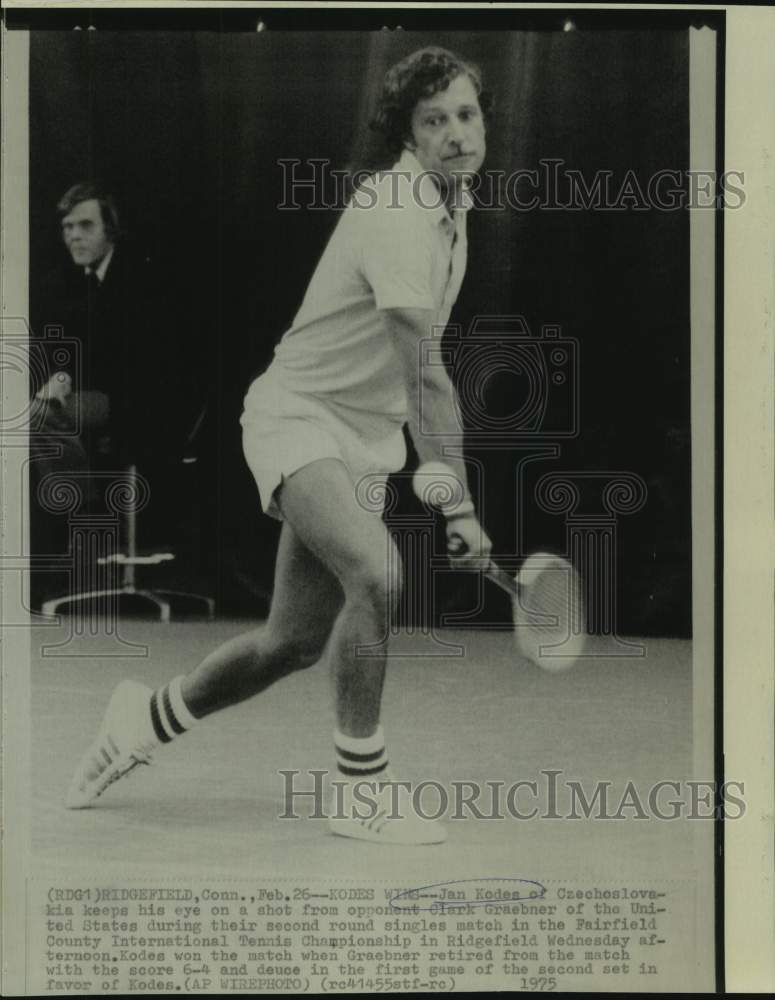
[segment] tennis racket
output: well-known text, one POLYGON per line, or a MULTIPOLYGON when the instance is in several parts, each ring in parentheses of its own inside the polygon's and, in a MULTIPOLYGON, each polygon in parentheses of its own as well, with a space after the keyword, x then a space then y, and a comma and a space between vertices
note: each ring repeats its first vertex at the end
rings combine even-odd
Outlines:
MULTIPOLYGON (((515 641, 518 649, 523 655, 548 672, 561 672, 570 669, 584 653, 587 637, 586 619, 583 589, 579 575, 567 559, 549 552, 535 552, 528 556, 515 577, 492 560, 481 573, 511 597, 515 641)), ((432 470, 426 465, 417 470, 413 482, 417 496, 428 503, 429 496, 439 495, 439 490, 429 489, 429 477, 438 474, 454 478, 454 471, 434 462, 432 470)), ((462 537, 452 533, 448 538, 448 552, 458 557, 466 552, 466 545, 462 537)), ((443 512, 445 505, 436 504, 443 512)))

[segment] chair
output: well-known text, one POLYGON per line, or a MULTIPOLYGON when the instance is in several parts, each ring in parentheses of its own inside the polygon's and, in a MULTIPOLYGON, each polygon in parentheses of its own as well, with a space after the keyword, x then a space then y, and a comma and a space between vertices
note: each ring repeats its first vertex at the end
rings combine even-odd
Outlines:
MULTIPOLYGON (((124 531, 126 550, 97 558, 98 565, 115 565, 121 567, 121 578, 118 587, 92 590, 66 595, 44 602, 41 609, 45 615, 54 615, 61 606, 102 598, 130 596, 147 600, 159 608, 160 620, 165 623, 170 621, 172 608, 170 600, 178 598, 202 602, 205 606, 208 620, 213 620, 215 613, 215 602, 213 598, 193 592, 143 587, 137 588, 136 569, 142 566, 153 566, 174 560, 174 554, 169 552, 157 552, 140 556, 137 551, 137 504, 130 503, 125 506, 124 531)), ((130 495, 138 496, 136 465, 130 465, 127 470, 126 487, 130 495)))
MULTIPOLYGON (((109 552, 96 559, 97 564, 103 566, 114 565, 121 568, 120 583, 115 587, 89 589, 48 600, 43 603, 41 609, 44 614, 53 615, 63 606, 104 598, 120 598, 129 596, 146 600, 158 608, 161 622, 171 621, 172 607, 171 600, 180 599, 203 603, 208 620, 213 620, 215 615, 215 600, 199 593, 161 588, 137 587, 137 568, 154 566, 174 560, 175 554, 163 551, 142 555, 137 551, 137 515, 145 485, 135 463, 127 465, 125 478, 117 482, 114 480, 108 492, 108 506, 122 518, 121 531, 125 551, 109 552)), ((208 407, 205 401, 184 443, 182 462, 186 467, 198 461, 196 441, 204 423, 208 407)))

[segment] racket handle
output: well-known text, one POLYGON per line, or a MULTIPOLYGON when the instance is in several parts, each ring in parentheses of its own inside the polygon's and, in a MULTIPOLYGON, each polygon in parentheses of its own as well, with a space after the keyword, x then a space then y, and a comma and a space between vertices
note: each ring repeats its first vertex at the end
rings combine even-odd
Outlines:
MULTIPOLYGON (((491 560, 487 568, 483 570, 484 575, 513 598, 517 597, 519 590, 517 580, 491 560)), ((463 555, 467 550, 466 544, 462 537, 456 534, 451 534, 448 539, 448 551, 450 555, 456 556, 463 555)))
POLYGON ((519 583, 513 576, 491 561, 489 566, 485 573, 488 578, 513 598, 516 598, 519 594, 519 583))

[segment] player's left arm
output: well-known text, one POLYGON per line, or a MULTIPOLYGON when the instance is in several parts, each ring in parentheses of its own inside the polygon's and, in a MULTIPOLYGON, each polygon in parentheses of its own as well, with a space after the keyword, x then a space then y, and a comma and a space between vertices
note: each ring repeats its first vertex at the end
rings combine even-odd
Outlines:
POLYGON ((421 463, 442 462, 452 468, 463 489, 463 502, 447 514, 447 534, 451 541, 453 537, 462 541, 461 556, 452 558, 453 563, 468 566, 489 562, 491 542, 478 521, 468 487, 466 469, 462 459, 446 454, 442 447, 452 445, 455 452, 462 452, 462 428, 457 397, 453 384, 443 365, 422 363, 421 345, 430 335, 435 314, 433 310, 401 307, 383 310, 403 369, 409 404, 408 422, 411 435, 421 463))

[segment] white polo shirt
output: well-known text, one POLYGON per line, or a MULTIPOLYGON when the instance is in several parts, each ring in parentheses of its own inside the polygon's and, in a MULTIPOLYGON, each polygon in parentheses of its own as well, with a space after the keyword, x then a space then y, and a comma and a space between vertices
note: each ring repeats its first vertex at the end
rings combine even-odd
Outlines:
POLYGON ((391 432, 407 420, 407 399, 403 370, 382 310, 400 307, 430 310, 432 325, 445 326, 461 286, 467 262, 466 213, 471 204, 469 193, 461 191, 460 206, 448 212, 437 186, 412 153, 406 150, 391 170, 371 177, 357 191, 344 210, 318 264, 293 323, 276 348, 270 371, 287 389, 315 396, 331 404, 338 414, 369 437, 391 432))

